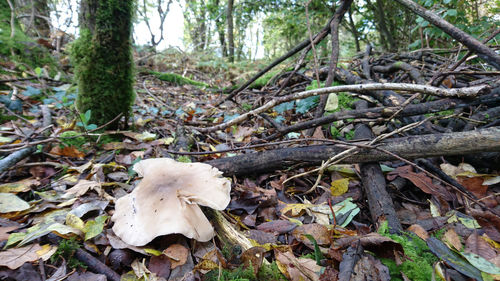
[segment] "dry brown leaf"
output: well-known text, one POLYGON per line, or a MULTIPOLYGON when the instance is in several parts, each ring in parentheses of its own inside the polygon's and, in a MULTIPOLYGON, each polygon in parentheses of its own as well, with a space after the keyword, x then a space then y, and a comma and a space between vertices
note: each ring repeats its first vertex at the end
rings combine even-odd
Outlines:
POLYGON ((444 239, 448 244, 453 246, 456 250, 460 251, 462 248, 462 244, 460 238, 453 228, 451 228, 447 230, 444 235, 444 239))
POLYGON ((54 146, 51 150, 50 153, 56 155, 69 157, 76 158, 81 158, 85 157, 85 153, 84 153, 80 151, 75 147, 74 146, 64 147, 62 148, 58 146, 54 146))
POLYGON ((10 234, 7 232, 10 232, 19 228, 16 226, 9 226, 7 227, 0 227, 0 242, 8 239, 8 238, 10 234))
POLYGON ((173 244, 163 251, 164 255, 171 259, 171 269, 173 269, 186 263, 187 258, 189 253, 189 250, 185 247, 179 244, 173 244))
POLYGON ((472 233, 467 239, 465 242, 465 252, 467 252, 479 255, 487 260, 491 260, 497 257, 496 251, 491 247, 491 245, 482 238, 476 233, 472 233))
POLYGON ((308 234, 312 236, 316 240, 317 244, 321 246, 325 246, 330 245, 331 241, 331 237, 330 232, 326 226, 319 224, 313 223, 311 224, 305 224, 300 226, 293 230, 292 234, 300 241, 309 247, 314 249, 314 245, 312 243, 308 238, 303 235, 308 234))
POLYGON ((26 262, 33 262, 38 260, 40 258, 36 251, 42 250, 42 247, 38 244, 34 244, 19 248, 14 248, 10 249, 0 252, 0 266, 6 266, 11 269, 16 269, 22 266, 26 262))
POLYGON ((429 235, 427 231, 421 226, 417 224, 414 224, 407 228, 409 229, 406 230, 410 231, 414 233, 419 237, 424 240, 428 240, 426 239, 429 238, 429 235))
POLYGON ((275 249, 275 254, 277 263, 280 270, 289 280, 296 281, 302 281, 306 280, 313 281, 318 281, 320 272, 322 267, 317 265, 315 261, 309 258, 305 258, 297 259, 290 251, 283 253, 275 249))

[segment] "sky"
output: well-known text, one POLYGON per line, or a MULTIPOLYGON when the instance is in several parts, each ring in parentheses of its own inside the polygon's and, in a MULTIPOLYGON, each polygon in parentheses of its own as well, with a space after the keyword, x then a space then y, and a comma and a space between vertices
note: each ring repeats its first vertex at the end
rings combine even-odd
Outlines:
MULTIPOLYGON (((183 13, 179 3, 177 1, 173 1, 170 7, 170 11, 167 16, 164 23, 164 39, 157 48, 161 50, 170 46, 184 48, 182 40, 184 31, 184 23, 183 13)), ((151 38, 148 28, 144 22, 140 22, 134 26, 134 37, 136 44, 142 45, 150 42, 151 38)), ((152 29, 155 34, 155 38, 159 38, 160 34, 159 33, 160 19, 157 13, 153 13, 149 15, 150 17, 150 24, 152 29)), ((157 12, 155 10, 151 12, 157 12)))
MULTIPOLYGON (((181 7, 178 1, 173 1, 170 7, 170 11, 165 20, 164 27, 164 39, 159 45, 158 49, 163 49, 172 46, 176 46, 182 49, 184 48, 182 40, 183 38, 184 26, 183 22, 184 20, 181 7)), ((78 0, 71 0, 69 1, 58 1, 57 8, 60 13, 51 12, 51 19, 55 28, 60 29, 70 34, 78 34, 78 0)), ((150 42, 151 37, 148 28, 144 22, 141 22, 134 25, 134 34, 133 34, 136 44, 146 44, 150 42)), ((158 16, 153 13, 150 17, 150 25, 157 39, 159 36, 159 26, 160 20, 158 16)))

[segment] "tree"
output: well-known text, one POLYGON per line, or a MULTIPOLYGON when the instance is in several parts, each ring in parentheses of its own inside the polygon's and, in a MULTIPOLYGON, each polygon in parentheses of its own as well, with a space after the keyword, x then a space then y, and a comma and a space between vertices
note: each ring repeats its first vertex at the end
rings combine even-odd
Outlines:
POLYGON ((234 62, 234 52, 235 46, 234 35, 233 14, 233 0, 228 0, 227 9, 227 25, 228 39, 229 59, 232 62, 234 62))
MULTIPOLYGON (((80 36, 74 44, 71 51, 75 67, 75 72, 79 91, 77 101, 77 109, 83 113, 90 110, 91 114, 90 121, 99 125, 106 124, 121 114, 128 119, 135 96, 133 89, 133 63, 131 49, 131 41, 132 19, 134 4, 134 0, 82 0, 80 8, 80 36)), ((118 119, 109 125, 115 129, 119 124, 118 119)))

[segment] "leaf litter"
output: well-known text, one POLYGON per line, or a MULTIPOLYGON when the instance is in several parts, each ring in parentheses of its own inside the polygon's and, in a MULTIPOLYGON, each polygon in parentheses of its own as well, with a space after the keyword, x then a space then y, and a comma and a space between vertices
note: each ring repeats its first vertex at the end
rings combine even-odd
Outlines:
MULTIPOLYGON (((465 197, 445 183, 400 161, 383 162, 381 168, 388 182, 404 181, 404 188, 395 184, 390 191, 398 216, 406 232, 395 235, 388 228, 373 221, 364 196, 358 165, 331 165, 319 178, 304 166, 285 170, 233 176, 230 202, 224 211, 204 211, 215 230, 215 237, 198 241, 177 234, 159 235, 149 233, 149 228, 163 225, 152 215, 142 233, 114 232, 117 203, 147 178, 133 167, 146 159, 173 158, 180 162, 202 162, 280 147, 298 147, 299 142, 286 142, 294 138, 304 138, 305 132, 290 133, 286 141, 265 147, 257 145, 270 129, 265 118, 256 118, 210 134, 201 134, 195 129, 233 120, 245 112, 244 108, 254 108, 261 105, 258 91, 248 90, 239 97, 241 109, 227 102, 218 107, 211 106, 222 96, 216 91, 202 86, 178 85, 160 80, 146 71, 137 75, 137 98, 134 108, 133 130, 87 133, 89 124, 83 124, 71 107, 75 94, 68 83, 19 83, 25 100, 15 106, 24 117, 2 123, 1 149, 19 149, 26 136, 39 130, 42 119, 40 100, 51 109, 53 124, 43 142, 36 146, 37 151, 28 158, 2 173, 0 191, 0 275, 13 276, 14 272, 29 272, 34 276, 67 276, 79 280, 106 278, 110 281, 119 276, 124 280, 206 280, 229 273, 235 279, 245 275, 274 280, 336 280, 352 269, 361 276, 369 276, 375 280, 400 279, 427 280, 413 270, 425 263, 436 275, 447 276, 452 273, 480 280, 500 279, 500 219, 493 210, 464 209, 465 197), (49 259, 71 238, 81 246, 62 260, 49 259), (421 256, 431 255, 436 259, 416 260, 408 245, 418 245, 421 256), (130 235, 151 236, 143 244, 126 243, 130 235), (74 269, 67 268, 66 259, 78 258, 82 263, 74 269), (91 267, 96 259, 104 267, 91 267), (307 193, 316 182, 317 188, 311 193, 307 193), (90 258, 79 255, 83 250, 90 258), (44 268, 43 272, 30 266, 44 268)), ((442 161, 439 168, 492 209, 497 209, 500 177, 495 169, 480 174, 472 164, 442 161)), ((305 120, 312 115, 317 99, 308 98, 275 106, 268 116, 282 126, 305 120)), ((315 132, 312 144, 333 136, 347 141, 351 137, 348 122, 336 124, 338 128, 315 132)), ((195 78, 217 88, 223 77, 215 79, 197 70, 195 78)), ((180 197, 187 206, 207 199, 199 195, 185 194, 180 197)), ((340 105, 338 95, 331 95, 327 107, 333 111, 340 105)), ((168 175, 162 175, 151 182, 160 186, 168 175)), ((213 192, 213 185, 196 186, 208 192, 213 192)), ((271 91, 274 85, 268 85, 263 91, 271 91)), ((130 214, 138 210, 128 206, 130 214)), ((199 172, 189 177, 201 177, 199 172)))

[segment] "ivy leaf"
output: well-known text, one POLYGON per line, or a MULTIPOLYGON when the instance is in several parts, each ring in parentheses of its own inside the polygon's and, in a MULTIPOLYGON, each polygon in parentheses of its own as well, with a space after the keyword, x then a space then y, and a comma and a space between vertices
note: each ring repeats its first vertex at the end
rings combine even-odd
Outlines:
POLYGON ((278 113, 280 114, 288 110, 289 110, 293 109, 294 105, 294 101, 290 101, 290 102, 283 103, 279 105, 274 107, 274 110, 278 113))
POLYGON ((307 112, 318 104, 319 98, 318 96, 313 96, 303 99, 297 101, 297 105, 296 112, 300 114, 303 114, 307 112))

